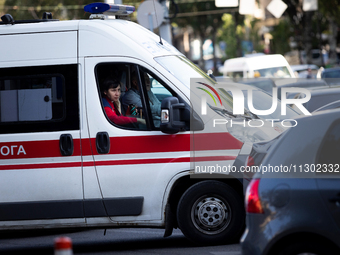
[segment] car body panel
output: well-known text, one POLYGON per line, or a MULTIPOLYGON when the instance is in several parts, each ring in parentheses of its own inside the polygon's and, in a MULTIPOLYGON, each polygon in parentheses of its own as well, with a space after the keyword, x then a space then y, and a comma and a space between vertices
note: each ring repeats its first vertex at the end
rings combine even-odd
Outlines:
POLYGON ((298 126, 290 129, 283 134, 278 141, 271 147, 262 163, 265 166, 290 166, 297 171, 265 173, 256 173, 254 178, 260 178, 258 191, 264 214, 247 213, 247 228, 241 240, 242 255, 259 255, 276 254, 279 249, 295 242, 303 241, 304 237, 336 250, 336 246, 340 249, 339 205, 328 200, 337 196, 339 192, 340 182, 339 174, 332 179, 327 179, 331 176, 304 170, 315 166, 319 161, 320 146, 324 144, 324 138, 333 123, 339 123, 340 115, 340 109, 316 113, 312 116, 297 118, 298 126))

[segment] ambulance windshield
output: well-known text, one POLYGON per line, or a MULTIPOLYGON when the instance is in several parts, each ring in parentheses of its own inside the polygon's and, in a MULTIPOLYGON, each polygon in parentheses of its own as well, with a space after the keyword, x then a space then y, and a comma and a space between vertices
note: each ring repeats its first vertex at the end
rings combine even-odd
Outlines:
MULTIPOLYGON (((190 86, 190 78, 199 78, 203 80, 200 84, 206 83, 214 86, 216 82, 210 78, 207 74, 198 67, 184 56, 164 56, 162 57, 156 57, 155 60, 161 65, 170 73, 183 84, 188 87, 190 86)), ((255 109, 262 110, 266 110, 271 108, 272 104, 272 96, 268 94, 257 88, 255 88, 253 92, 254 96, 253 104, 255 109)), ((233 108, 233 96, 231 92, 220 87, 219 88, 215 87, 221 97, 223 103, 223 107, 228 111, 232 112, 233 108)), ((279 100, 278 105, 275 112, 267 116, 274 119, 282 119, 281 112, 281 105, 279 100)), ((285 117, 294 117, 300 114, 293 110, 288 106, 286 112, 287 116, 285 117)), ((248 101, 247 89, 242 92, 244 93, 245 103, 248 101)), ((245 112, 251 112, 247 104, 244 104, 245 112)), ((244 113, 250 117, 255 117, 252 114, 244 113)))
POLYGON ((211 79, 208 75, 193 63, 189 60, 183 56, 164 56, 162 57, 156 57, 155 60, 170 73, 175 77, 183 84, 188 87, 190 86, 190 78, 204 78, 206 79, 208 83, 215 84, 216 82, 211 79))

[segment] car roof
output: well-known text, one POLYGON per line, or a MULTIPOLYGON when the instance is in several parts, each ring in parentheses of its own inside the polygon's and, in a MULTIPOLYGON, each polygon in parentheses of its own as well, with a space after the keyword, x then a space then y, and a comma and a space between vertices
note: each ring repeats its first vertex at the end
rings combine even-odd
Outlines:
POLYGON ((287 61, 286 60, 282 55, 278 54, 271 54, 267 55, 259 54, 261 55, 256 55, 252 56, 236 58, 227 59, 224 63, 224 69, 226 69, 229 71, 235 71, 242 70, 247 66, 251 69, 260 69, 274 67, 278 67, 287 65, 287 61))
POLYGON ((310 64, 307 64, 303 65, 291 65, 292 70, 295 71, 300 71, 307 70, 309 68, 313 70, 314 68, 314 70, 318 70, 320 68, 316 65, 312 64, 308 65, 310 64))
POLYGON ((334 101, 323 106, 315 110, 314 111, 314 112, 319 111, 329 110, 333 109, 340 108, 340 100, 336 100, 338 101, 334 101))
POLYGON ((11 25, 12 26, 4 25, 0 26, 0 35, 17 34, 38 33, 45 32, 66 31, 74 31, 78 30, 80 20, 73 20, 61 21, 56 20, 47 22, 27 23, 23 23, 11 25))
POLYGON ((334 67, 332 68, 327 68, 322 71, 323 72, 339 71, 340 69, 340 67, 334 67))
POLYGON ((340 87, 327 87, 323 88, 321 87, 318 87, 314 88, 309 88, 310 91, 312 96, 315 95, 324 95, 329 94, 340 93, 340 87))
MULTIPOLYGON (((0 25, 0 37, 4 40, 4 44, 11 42, 7 47, 2 47, 0 54, 2 62, 20 60, 23 64, 23 60, 50 59, 46 54, 34 54, 34 51, 29 51, 24 47, 35 47, 35 40, 40 42, 42 46, 47 39, 53 41, 58 49, 53 48, 54 51, 48 51, 48 54, 53 55, 53 59, 63 58, 58 56, 56 52, 62 52, 65 56, 68 54, 78 54, 78 57, 121 56, 138 58, 150 63, 156 57, 167 56, 171 55, 184 56, 184 55, 163 39, 161 44, 159 36, 135 22, 121 19, 108 19, 104 20, 98 19, 87 20, 77 20, 57 21, 9 25, 0 25), (70 47, 62 47, 63 44, 58 43, 54 38, 60 35, 67 35, 70 40, 66 41, 74 47, 78 47, 78 51, 70 47), (15 38, 23 38, 23 36, 31 39, 26 41, 21 39, 16 41, 15 38)), ((45 50, 53 46, 47 45, 45 50)))
MULTIPOLYGON (((295 118, 299 124, 296 126, 302 126, 303 123, 307 124, 305 125, 310 125, 311 121, 310 123, 311 120, 316 120, 327 119, 332 120, 339 119, 340 113, 340 108, 336 108, 327 110, 323 111, 314 111, 310 114, 312 115, 300 115, 295 118)), ((291 130, 294 130, 294 128, 291 128, 291 130)))
POLYGON ((326 82, 324 80, 318 79, 299 78, 285 78, 283 79, 275 80, 275 85, 278 87, 301 87, 299 86, 307 87, 326 86, 328 86, 326 82))

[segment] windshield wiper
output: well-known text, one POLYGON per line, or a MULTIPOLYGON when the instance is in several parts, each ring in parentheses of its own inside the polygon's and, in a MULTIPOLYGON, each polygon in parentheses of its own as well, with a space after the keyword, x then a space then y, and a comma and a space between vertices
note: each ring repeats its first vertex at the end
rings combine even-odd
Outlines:
POLYGON ((232 112, 225 109, 212 106, 209 103, 208 106, 217 113, 223 117, 226 117, 227 114, 227 117, 232 117, 236 118, 237 116, 232 113, 232 112))
POLYGON ((245 109, 245 113, 252 115, 254 118, 259 119, 260 119, 260 117, 254 113, 253 113, 250 111, 245 109))
POLYGON ((212 106, 209 103, 208 105, 209 107, 217 113, 223 117, 243 118, 248 119, 248 120, 251 119, 256 118, 254 119, 259 119, 261 118, 257 115, 246 109, 245 108, 245 112, 246 114, 241 115, 236 115, 231 111, 229 111, 225 109, 212 106), (245 115, 247 114, 251 116, 249 116, 245 115))

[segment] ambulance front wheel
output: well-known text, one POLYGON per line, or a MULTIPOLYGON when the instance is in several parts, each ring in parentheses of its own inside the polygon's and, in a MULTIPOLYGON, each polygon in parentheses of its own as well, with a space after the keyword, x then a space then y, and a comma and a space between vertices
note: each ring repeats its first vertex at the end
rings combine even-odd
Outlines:
POLYGON ((238 240, 244 229, 245 219, 245 212, 243 204, 243 198, 232 188, 227 184, 217 181, 202 181, 190 187, 182 196, 179 202, 177 210, 177 216, 178 226, 186 237, 195 243, 201 245, 214 245, 218 244, 231 243, 238 240))

